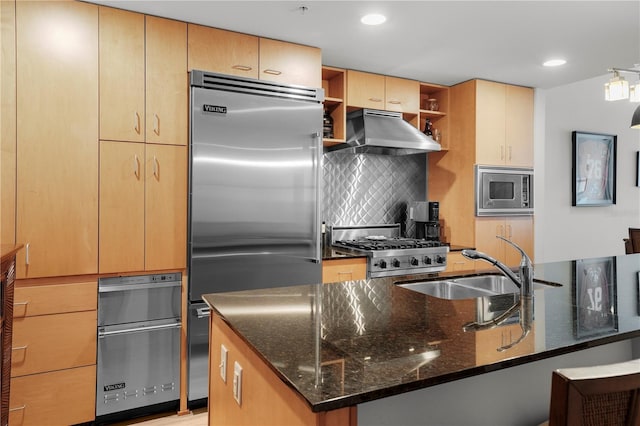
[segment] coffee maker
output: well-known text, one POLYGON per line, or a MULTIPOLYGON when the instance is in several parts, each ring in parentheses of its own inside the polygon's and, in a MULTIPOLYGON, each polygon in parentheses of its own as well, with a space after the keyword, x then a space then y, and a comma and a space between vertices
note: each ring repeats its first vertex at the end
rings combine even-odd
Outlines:
POLYGON ((431 241, 440 241, 439 205, 439 202, 435 201, 430 201, 426 202, 414 202, 411 208, 410 216, 415 221, 416 229, 416 238, 431 241))

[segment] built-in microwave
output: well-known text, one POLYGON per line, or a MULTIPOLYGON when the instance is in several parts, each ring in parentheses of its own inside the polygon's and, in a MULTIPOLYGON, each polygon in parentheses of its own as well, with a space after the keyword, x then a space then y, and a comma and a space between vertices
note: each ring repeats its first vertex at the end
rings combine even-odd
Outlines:
POLYGON ((533 170, 528 168, 495 166, 475 165, 475 216, 533 215, 533 170))

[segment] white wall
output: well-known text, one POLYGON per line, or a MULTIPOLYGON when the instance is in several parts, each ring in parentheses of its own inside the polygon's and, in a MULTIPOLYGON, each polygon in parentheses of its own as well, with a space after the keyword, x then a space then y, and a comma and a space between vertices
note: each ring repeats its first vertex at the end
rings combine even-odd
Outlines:
POLYGON ((535 263, 624 254, 623 238, 627 236, 629 227, 640 227, 640 187, 635 186, 636 166, 636 152, 640 150, 640 130, 629 128, 633 112, 639 104, 626 101, 608 102, 604 100, 604 84, 611 75, 602 76, 547 90, 536 90, 535 103, 534 135, 535 157, 534 163, 535 177, 535 263), (615 205, 602 207, 571 207, 572 161, 572 149, 571 134, 574 130, 617 135, 617 200, 615 205))

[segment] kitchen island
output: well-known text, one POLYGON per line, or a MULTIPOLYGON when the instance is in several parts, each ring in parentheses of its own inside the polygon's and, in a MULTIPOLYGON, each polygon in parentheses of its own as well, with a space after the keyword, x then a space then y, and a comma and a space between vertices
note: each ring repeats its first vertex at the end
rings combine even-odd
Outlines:
MULTIPOLYGON (((527 377, 527 368, 538 363, 601 349, 595 356, 599 363, 618 362, 620 357, 631 356, 631 344, 620 346, 640 336, 638 281, 640 254, 535 265, 535 278, 554 285, 537 285, 534 294, 534 321, 531 333, 511 349, 499 353, 496 348, 519 338, 519 324, 513 322, 488 330, 463 332, 463 325, 484 315, 499 299, 487 298, 449 300, 430 296, 397 286, 399 282, 434 278, 417 276, 374 279, 205 295, 204 299, 212 308, 210 357, 209 424, 301 424, 334 425, 385 424, 382 418, 386 414, 396 419, 396 424, 413 424, 404 414, 413 409, 424 425, 431 423, 424 413, 431 396, 422 392, 435 391, 451 400, 460 397, 453 385, 476 386, 477 382, 497 374, 511 375, 516 382, 506 384, 497 396, 490 391, 473 396, 478 399, 511 401, 526 398, 527 390, 539 377, 527 377), (234 373, 236 361, 242 370, 239 404, 234 399, 234 373), (221 362, 221 344, 228 350, 226 362, 221 362), (386 413, 371 421, 371 413, 378 413, 381 406, 386 413)), ((561 361, 543 365, 550 384, 551 368, 565 366, 561 361)), ((523 412, 519 422, 546 414, 523 412)), ((524 411, 541 402, 526 400, 524 411)), ((451 402, 465 411, 466 401, 451 402)), ((440 414, 432 409, 428 413, 435 420, 440 414)), ((563 362, 580 363, 580 357, 563 362)), ((503 424, 515 423, 512 417, 503 424)))

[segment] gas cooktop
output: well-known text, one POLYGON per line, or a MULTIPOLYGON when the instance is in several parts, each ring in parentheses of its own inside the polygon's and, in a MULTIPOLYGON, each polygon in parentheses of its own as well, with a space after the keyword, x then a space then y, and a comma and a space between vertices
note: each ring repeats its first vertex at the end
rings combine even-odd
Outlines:
POLYGON ((334 227, 332 231, 332 246, 353 253, 362 253, 368 255, 367 276, 371 278, 436 272, 443 271, 446 267, 446 259, 449 249, 446 244, 436 241, 399 237, 400 229, 399 223, 394 225, 375 225, 342 227, 334 227))

